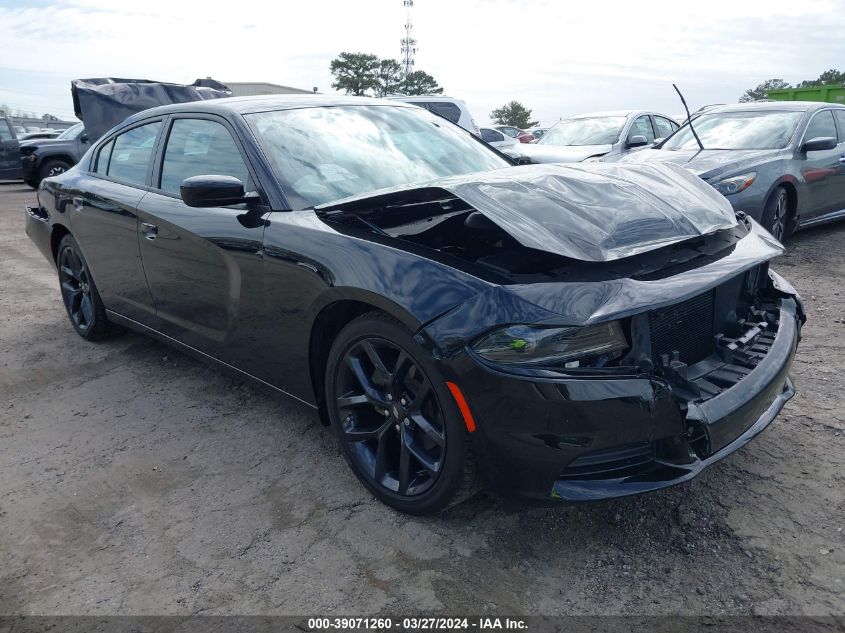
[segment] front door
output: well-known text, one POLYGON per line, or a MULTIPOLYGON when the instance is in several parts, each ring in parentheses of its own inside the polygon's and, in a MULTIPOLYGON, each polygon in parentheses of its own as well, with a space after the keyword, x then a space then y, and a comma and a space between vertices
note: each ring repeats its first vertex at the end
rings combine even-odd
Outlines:
POLYGON ((834 188, 835 193, 834 200, 834 211, 845 211, 845 108, 834 109, 834 114, 838 130, 838 142, 837 153, 838 171, 834 188))
POLYGON ((16 180, 22 178, 22 171, 21 156, 19 142, 16 137, 8 119, 4 117, 0 117, 0 180, 16 180))
MULTIPOLYGON (((841 144, 836 148, 831 150, 811 151, 802 154, 803 163, 801 168, 808 192, 807 199, 800 203, 800 219, 802 223, 817 219, 840 208, 842 180, 840 177, 843 166, 839 161, 840 157, 844 152, 845 145, 841 144)), ((837 130, 835 125, 833 111, 823 110, 814 114, 803 136, 802 143, 815 138, 826 137, 837 138, 837 130)))
POLYGON ((263 301, 263 281, 261 261, 261 244, 264 230, 263 207, 240 205, 211 208, 193 208, 185 205, 180 196, 180 185, 184 179, 198 175, 225 175, 240 178, 248 192, 255 189, 253 180, 241 150, 224 121, 210 115, 173 116, 165 145, 161 151, 160 169, 156 170, 153 188, 139 204, 140 233, 139 237, 142 260, 159 321, 158 329, 165 334, 214 357, 240 366, 237 356, 257 343, 238 339, 243 334, 242 315, 251 313, 256 302, 263 301))

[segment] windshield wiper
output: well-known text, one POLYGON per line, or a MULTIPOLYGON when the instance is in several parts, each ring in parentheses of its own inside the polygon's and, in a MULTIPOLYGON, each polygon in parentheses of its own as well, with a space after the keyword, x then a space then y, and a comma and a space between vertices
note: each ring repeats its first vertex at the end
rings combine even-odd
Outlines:
POLYGON ((673 87, 679 96, 684 107, 687 115, 687 123, 699 146, 702 151, 705 149, 703 144, 696 132, 693 125, 691 115, 689 109, 685 100, 681 92, 678 88, 676 84, 672 83, 673 87))

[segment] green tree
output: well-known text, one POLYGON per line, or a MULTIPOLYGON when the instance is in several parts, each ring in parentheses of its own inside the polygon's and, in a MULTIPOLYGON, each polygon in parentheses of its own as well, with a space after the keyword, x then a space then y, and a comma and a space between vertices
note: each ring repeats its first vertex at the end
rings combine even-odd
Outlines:
POLYGON ((750 102, 766 99, 767 92, 770 90, 777 89, 789 88, 792 86, 782 79, 774 78, 776 79, 768 79, 754 88, 746 90, 739 99, 739 103, 750 102))
POLYGON ((800 83, 797 87, 807 87, 829 85, 838 85, 845 84, 845 72, 842 72, 835 69, 829 69, 821 74, 816 80, 807 80, 800 83))
POLYGON ((507 125, 522 128, 528 128, 537 125, 538 121, 531 121, 532 110, 528 109, 518 101, 513 100, 499 108, 493 110, 490 115, 491 120, 495 123, 501 125, 507 125))
POLYGON ((375 92, 377 96, 383 97, 388 95, 401 93, 404 87, 402 67, 399 62, 393 59, 383 59, 378 62, 377 77, 377 84, 375 88, 375 92))
POLYGON ((379 60, 377 56, 371 54, 342 52, 338 57, 331 61, 330 70, 335 79, 331 86, 338 90, 343 90, 347 95, 365 96, 369 90, 376 90, 379 83, 377 75, 379 67, 379 60))
POLYGON ((403 93, 407 95, 441 94, 443 89, 432 76, 422 71, 414 71, 405 76, 403 93))

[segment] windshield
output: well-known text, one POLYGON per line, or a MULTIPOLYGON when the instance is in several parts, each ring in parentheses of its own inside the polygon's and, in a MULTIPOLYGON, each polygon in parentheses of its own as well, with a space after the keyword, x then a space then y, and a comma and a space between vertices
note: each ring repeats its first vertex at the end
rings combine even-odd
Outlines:
POLYGON ((626 121, 626 117, 599 117, 572 119, 563 120, 545 133, 536 143, 540 144, 562 146, 578 146, 612 144, 617 141, 626 121))
MULTIPOLYGON (((705 149, 748 150, 780 149, 786 147, 804 113, 793 111, 744 111, 707 114, 703 114, 693 120, 694 128, 700 138, 705 149)), ((688 125, 685 125, 662 145, 661 149, 672 150, 698 149, 699 147, 688 125)))
POLYGON ((66 139, 71 140, 76 138, 84 131, 84 127, 82 123, 80 123, 72 126, 64 131, 55 138, 60 139, 66 139))
POLYGON ((383 106, 344 106, 307 108, 247 114, 245 118, 255 134, 292 203, 300 207, 314 206, 335 200, 384 188, 400 186, 437 178, 507 167, 510 163, 466 132, 438 116, 419 108, 383 106))

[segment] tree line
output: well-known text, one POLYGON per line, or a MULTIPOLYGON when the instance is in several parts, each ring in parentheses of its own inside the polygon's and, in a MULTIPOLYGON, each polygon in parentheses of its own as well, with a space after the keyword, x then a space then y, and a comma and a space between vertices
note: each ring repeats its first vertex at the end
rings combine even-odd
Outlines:
POLYGON ((754 88, 748 89, 739 99, 740 102, 749 102, 766 99, 768 91, 772 90, 794 88, 800 88, 829 85, 841 85, 845 84, 845 73, 835 69, 831 69, 824 72, 816 79, 802 81, 794 86, 780 78, 768 79, 754 88))
POLYGON ((443 89, 433 77, 424 71, 415 71, 405 74, 402 66, 396 59, 381 59, 372 54, 343 52, 330 62, 330 70, 335 80, 331 85, 334 89, 343 91, 349 95, 382 97, 395 94, 411 95, 434 94, 442 93, 443 89))

